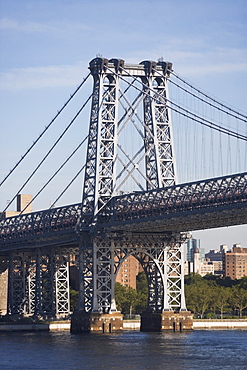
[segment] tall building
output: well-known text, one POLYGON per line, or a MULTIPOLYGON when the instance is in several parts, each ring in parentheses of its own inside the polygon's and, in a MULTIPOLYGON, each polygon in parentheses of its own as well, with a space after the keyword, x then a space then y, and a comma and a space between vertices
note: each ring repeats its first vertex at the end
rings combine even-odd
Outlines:
POLYGON ((194 249, 193 257, 193 261, 185 261, 184 268, 184 274, 187 275, 193 273, 200 274, 198 275, 204 276, 208 274, 214 274, 214 264, 210 260, 206 259, 200 257, 200 252, 198 248, 194 249))
POLYGON ((143 270, 139 262, 136 258, 131 255, 125 259, 121 266, 117 275, 116 282, 118 282, 124 286, 127 287, 131 287, 136 290, 136 277, 140 271, 144 271, 143 270))
POLYGON ((200 240, 198 239, 191 239, 186 243, 187 257, 187 261, 185 261, 184 266, 184 274, 186 275, 191 273, 195 273, 199 274, 203 276, 207 274, 214 274, 214 265, 209 259, 205 259, 204 249, 200 249, 200 240))
POLYGON ((232 249, 231 251, 227 251, 223 256, 223 273, 224 277, 229 277, 232 279, 239 279, 243 277, 243 276, 247 276, 247 248, 243 248, 240 244, 234 244, 232 249))
POLYGON ((33 211, 32 206, 32 195, 30 194, 18 194, 16 200, 17 200, 17 204, 16 211, 6 211, 0 214, 0 218, 11 217, 19 215, 21 212, 27 214, 25 213, 30 213, 33 211))
POLYGON ((186 244, 187 253, 186 258, 187 256, 186 260, 190 262, 193 262, 194 258, 194 251, 197 247, 198 248, 200 252, 200 240, 198 239, 194 239, 192 238, 188 240, 186 244))
POLYGON ((224 254, 228 249, 227 245, 220 245, 220 250, 211 250, 207 253, 205 254, 205 258, 213 262, 214 266, 214 273, 217 275, 222 275, 223 273, 223 256, 224 254))

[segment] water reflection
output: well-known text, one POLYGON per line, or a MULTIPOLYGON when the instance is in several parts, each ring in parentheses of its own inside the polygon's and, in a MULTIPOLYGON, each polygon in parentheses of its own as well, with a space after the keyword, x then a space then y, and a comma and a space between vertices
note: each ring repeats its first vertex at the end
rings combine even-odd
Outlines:
POLYGON ((0 369, 110 369, 130 369, 134 370, 145 369, 216 369, 247 369, 247 331, 229 331, 200 331, 177 333, 155 333, 127 332, 116 334, 96 334, 72 335, 68 332, 32 333, 0 333, 0 369))

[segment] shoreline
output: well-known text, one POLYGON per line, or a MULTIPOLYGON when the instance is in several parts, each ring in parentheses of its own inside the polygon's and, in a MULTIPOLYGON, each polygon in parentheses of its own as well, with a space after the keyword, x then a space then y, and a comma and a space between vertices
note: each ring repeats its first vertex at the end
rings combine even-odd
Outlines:
MULTIPOLYGON (((225 319, 193 319, 193 330, 247 330, 247 319, 233 319, 229 320, 225 319)), ((18 324, 0 323, 0 332, 31 331, 31 332, 40 331, 70 331, 70 321, 66 322, 53 321, 55 322, 36 324, 35 323, 29 324, 18 324)), ((123 331, 134 330, 140 330, 140 320, 123 320, 123 331)))

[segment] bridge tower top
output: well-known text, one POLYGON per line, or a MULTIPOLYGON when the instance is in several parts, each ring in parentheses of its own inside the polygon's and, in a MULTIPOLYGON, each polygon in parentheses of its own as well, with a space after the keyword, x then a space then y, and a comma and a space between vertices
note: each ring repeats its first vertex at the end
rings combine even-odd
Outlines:
POLYGON ((168 95, 167 80, 172 70, 172 63, 166 62, 143 61, 139 64, 127 64, 121 59, 109 59, 97 57, 90 61, 89 66, 93 80, 93 89, 90 122, 82 204, 82 214, 95 216, 111 197, 123 191, 133 191, 132 185, 126 185, 128 190, 122 186, 130 180, 137 186, 137 190, 143 191, 168 186, 174 185, 176 181, 175 166, 171 120, 168 102, 168 95), (126 131, 130 123, 139 139, 132 135, 132 131, 126 131), (129 140, 124 143, 120 138, 124 131, 129 140), (135 147, 130 154, 130 145, 135 147))

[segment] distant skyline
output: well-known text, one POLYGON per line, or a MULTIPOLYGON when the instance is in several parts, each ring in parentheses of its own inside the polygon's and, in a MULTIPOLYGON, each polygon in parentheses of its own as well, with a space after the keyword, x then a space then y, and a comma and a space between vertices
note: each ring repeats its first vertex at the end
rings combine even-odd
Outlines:
MULTIPOLYGON (((127 0, 123 1, 77 0, 0 0, 0 120, 1 124, 0 147, 0 181, 7 174, 45 127, 74 90, 88 73, 88 63, 99 53, 109 59, 113 57, 124 59, 128 63, 138 63, 143 60, 157 60, 161 57, 172 62, 174 70, 188 81, 240 111, 246 112, 247 90, 247 4, 245 0, 237 0, 233 2, 229 0, 127 0)), ((247 225, 222 229, 193 232, 193 237, 201 240, 201 247, 206 250, 219 248, 219 244, 227 244, 230 249, 233 243, 239 243, 243 246, 247 246, 247 225)), ((19 171, 7 181, 0 191, 0 210, 4 209, 8 201, 18 189, 19 184, 29 175, 28 168, 32 168, 43 149, 41 145, 33 153, 31 158, 21 166, 19 171)), ((87 131, 88 119, 83 117, 71 133, 69 141, 57 154, 61 165, 63 152, 70 151, 76 146, 87 131)), ((47 175, 56 169, 55 159, 53 158, 41 170, 40 176, 23 189, 22 193, 34 193, 44 182, 47 175)), ((41 201, 34 204, 34 209, 48 208, 60 190, 61 176, 41 201)), ((80 202, 82 185, 79 177, 76 190, 63 199, 64 204, 80 202)), ((79 170, 86 147, 84 147, 76 159, 79 170)), ((54 142, 53 130, 46 138, 46 144, 54 142)), ((72 177, 77 170, 68 168, 68 176, 72 177)), ((63 128, 65 124, 62 120, 58 127, 63 128)), ((9 210, 16 209, 14 203, 9 210)), ((71 119, 71 112, 66 116, 71 119)))

